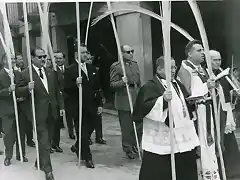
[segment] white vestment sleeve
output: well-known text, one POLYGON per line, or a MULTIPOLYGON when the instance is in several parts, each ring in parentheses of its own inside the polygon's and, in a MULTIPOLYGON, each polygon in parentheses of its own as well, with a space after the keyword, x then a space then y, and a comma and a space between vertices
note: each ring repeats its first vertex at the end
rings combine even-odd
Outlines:
POLYGON ((145 118, 152 119, 150 120, 161 122, 165 122, 165 120, 167 116, 168 109, 163 110, 163 96, 160 96, 157 100, 155 104, 149 113, 147 114, 145 118))

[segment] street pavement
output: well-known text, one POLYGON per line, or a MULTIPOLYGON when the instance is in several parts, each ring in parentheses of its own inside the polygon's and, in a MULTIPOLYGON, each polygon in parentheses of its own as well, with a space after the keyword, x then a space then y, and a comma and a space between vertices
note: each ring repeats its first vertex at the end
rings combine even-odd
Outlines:
MULTIPOLYGON (((97 180, 101 179, 106 180, 137 180, 140 167, 140 162, 138 159, 134 160, 128 160, 125 155, 122 151, 121 146, 121 136, 118 118, 116 115, 116 112, 105 111, 103 115, 103 127, 104 137, 107 141, 107 145, 99 145, 95 143, 91 146, 91 148, 95 165, 95 169, 88 169, 81 163, 80 169, 77 165, 78 160, 75 154, 70 151, 70 147, 75 141, 68 138, 68 134, 64 128, 61 132, 61 142, 60 146, 63 148, 64 152, 62 153, 55 153, 51 155, 54 177, 55 175, 55 180, 97 180)), ((35 148, 27 147, 27 156, 30 162, 22 164, 15 159, 15 153, 12 161, 12 165, 8 167, 3 166, 4 156, 0 156, 0 180, 45 180, 44 173, 40 171, 36 171, 33 165, 36 157, 36 153, 35 148)), ((240 129, 237 129, 236 136, 240 146, 240 129)), ((4 149, 3 141, 0 138, 0 150, 4 149)), ((93 134, 92 139, 94 143, 95 132, 93 134)), ((240 180, 240 179, 233 179, 236 180, 240 180)))
MULTIPOLYGON (((125 155, 122 151, 121 144, 121 137, 120 128, 117 116, 112 115, 103 113, 103 127, 104 137, 107 141, 107 145, 99 145, 95 143, 91 146, 91 148, 95 165, 95 169, 88 169, 81 163, 80 169, 77 165, 78 158, 69 150, 74 141, 68 138, 68 134, 64 128, 61 132, 61 142, 60 146, 63 148, 64 152, 62 153, 55 153, 51 155, 54 177, 55 175, 55 180, 97 180, 101 179, 106 180, 137 180, 140 167, 140 162, 138 159, 134 160, 128 160, 125 155)), ((30 161, 22 164, 15 159, 15 153, 12 161, 12 165, 8 167, 3 166, 4 156, 0 156, 0 180, 44 180, 45 178, 44 173, 40 171, 36 171, 34 167, 33 167, 36 156, 36 152, 35 148, 27 147, 27 157, 30 161)), ((0 149, 3 151, 4 147, 2 139, 0 139, 0 149)), ((95 137, 94 139, 95 133, 93 133, 92 139, 94 143, 95 137)))

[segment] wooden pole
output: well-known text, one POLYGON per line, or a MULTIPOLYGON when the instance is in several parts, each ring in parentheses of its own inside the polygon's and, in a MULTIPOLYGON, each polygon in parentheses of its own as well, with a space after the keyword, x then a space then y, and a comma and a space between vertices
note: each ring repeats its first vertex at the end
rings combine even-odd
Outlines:
MULTIPOLYGON (((170 27, 171 17, 171 2, 166 0, 167 1, 162 1, 162 13, 163 17, 162 26, 163 35, 164 45, 164 56, 165 72, 167 84, 167 90, 170 91, 171 91, 171 52, 170 35, 171 25, 170 27)), ((170 100, 168 103, 168 109, 170 128, 170 134, 171 154, 171 166, 172 180, 176 180, 175 157, 175 145, 174 136, 173 121, 173 117, 171 109, 172 105, 170 100)), ((160 8, 161 10, 161 5, 160 8)))
MULTIPOLYGON (((78 48, 78 64, 79 78, 82 78, 81 73, 81 52, 80 48, 81 44, 80 31, 80 17, 79 6, 79 2, 76 2, 76 12, 77 28, 77 32, 78 48)), ((81 130, 82 124, 82 84, 80 84, 79 87, 79 154, 78 165, 80 168, 81 154, 81 134, 82 128, 81 130)))
MULTIPOLYGON (((33 82, 32 70, 32 66, 30 50, 29 30, 27 15, 27 13, 26 2, 23 2, 23 6, 24 24, 25 32, 26 42, 27 56, 28 62, 29 74, 30 78, 30 82, 33 82)), ((32 88, 31 93, 31 101, 33 117, 33 123, 35 134, 34 132, 35 138, 36 149, 37 155, 37 170, 40 170, 39 152, 39 148, 38 139, 36 123, 35 106, 34 91, 32 88)))
MULTIPOLYGON (((197 23, 200 34, 205 52, 206 60, 207 65, 210 78, 210 79, 214 79, 214 75, 212 71, 211 61, 209 51, 209 46, 206 32, 201 15, 201 14, 196 1, 190 0, 188 0, 188 2, 191 8, 197 23)), ((222 174, 223 180, 226 180, 226 176, 224 163, 221 146, 220 143, 220 118, 218 117, 217 108, 216 93, 215 89, 212 89, 211 92, 213 102, 213 106, 215 118, 216 127, 217 135, 217 146, 219 154, 220 161, 222 172, 222 174)))
MULTIPOLYGON (((17 104, 16 95, 14 90, 12 93, 14 106, 14 110, 16 122, 17 134, 18 143, 19 147, 20 159, 22 163, 23 161, 23 157, 21 141, 20 134, 19 124, 19 120, 17 104)), ((8 49, 8 48, 5 43, 1 32, 0 33, 0 37, 5 53, 6 51, 7 56, 9 69, 10 71, 9 76, 10 74, 11 85, 14 85, 14 75, 12 65, 11 54, 8 49)))
POLYGON ((40 20, 42 29, 43 38, 45 39, 44 42, 46 42, 46 43, 45 47, 47 47, 47 49, 51 58, 53 66, 54 71, 57 71, 55 59, 54 54, 51 43, 49 35, 48 26, 48 12, 46 12, 50 9, 46 7, 50 7, 48 5, 48 3, 44 3, 44 12, 42 9, 40 2, 37 2, 38 7, 40 16, 40 20))
MULTIPOLYGON (((1 5, 1 11, 3 19, 5 42, 1 33, 1 41, 4 49, 7 55, 9 69, 10 71, 10 75, 11 85, 14 85, 14 76, 12 63, 11 56, 14 56, 15 59, 15 54, 13 44, 10 27, 7 19, 6 6, 6 5, 4 2, 2 7, 1 5)), ((14 110, 16 122, 17 133, 17 137, 18 141, 20 158, 21 162, 23 162, 22 144, 21 141, 20 135, 19 120, 17 104, 16 95, 15 91, 12 92, 12 93, 14 105, 14 110)))
MULTIPOLYGON (((114 33, 117 46, 119 58, 120 58, 120 62, 122 67, 124 77, 127 77, 126 74, 125 68, 123 60, 122 51, 121 53, 120 43, 117 32, 115 22, 113 16, 113 14, 110 14, 111 21, 114 33)), ((142 160, 140 149, 137 133, 136 128, 135 122, 133 122, 134 131, 135 135, 135 137, 137 144, 139 159, 142 160)), ((131 113, 133 112, 133 108, 132 99, 129 88, 128 83, 126 83, 126 86, 128 97, 131 113)), ((110 11, 111 9, 111 5, 109 1, 107 2, 108 8, 110 11)))
POLYGON ((85 44, 87 47, 88 35, 89 29, 91 17, 93 2, 92 0, 91 2, 89 12, 88 20, 87 25, 86 33, 85 40, 85 44))

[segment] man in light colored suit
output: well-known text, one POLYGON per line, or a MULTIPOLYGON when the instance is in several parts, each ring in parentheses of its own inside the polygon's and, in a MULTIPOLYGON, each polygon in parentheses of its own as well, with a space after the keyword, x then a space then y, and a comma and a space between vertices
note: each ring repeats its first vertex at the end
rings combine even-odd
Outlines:
MULTIPOLYGON (((123 56, 123 59, 127 77, 123 77, 123 72, 122 67, 120 61, 113 63, 110 68, 110 87, 114 89, 115 93, 115 107, 118 111, 119 119, 121 128, 122 136, 122 146, 123 150, 126 154, 129 159, 134 159, 137 152, 136 144, 135 139, 135 135, 133 129, 133 122, 131 116, 131 112, 128 97, 127 90, 125 84, 128 83, 130 92, 131 93, 133 106, 139 90, 140 84, 140 74, 137 62, 132 61, 133 57, 134 50, 128 45, 122 45, 121 48, 123 56)), ((138 131, 139 141, 142 134, 142 127, 137 127, 138 131)))

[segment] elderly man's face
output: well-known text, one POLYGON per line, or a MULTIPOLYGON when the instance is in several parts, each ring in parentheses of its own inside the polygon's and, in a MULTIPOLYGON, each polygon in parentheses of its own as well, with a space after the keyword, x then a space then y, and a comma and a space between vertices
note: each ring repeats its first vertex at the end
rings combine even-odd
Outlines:
MULTIPOLYGON (((176 64, 174 59, 172 59, 171 64, 171 78, 172 80, 175 78, 176 68, 177 70, 176 64)), ((166 78, 166 76, 165 67, 158 67, 157 70, 157 72, 161 77, 166 78)))
MULTIPOLYGON (((3 64, 5 68, 9 69, 8 57, 6 55, 3 61, 3 64)), ((16 60, 14 56, 12 55, 11 54, 11 59, 12 67, 15 67, 16 65, 16 60)))
POLYGON ((212 59, 211 63, 212 65, 212 69, 215 70, 219 69, 221 66, 221 56, 218 52, 218 54, 215 54, 211 56, 211 61, 212 59))
POLYGON ((124 59, 131 61, 133 60, 133 55, 134 51, 130 46, 126 45, 124 45, 122 53, 124 59))

